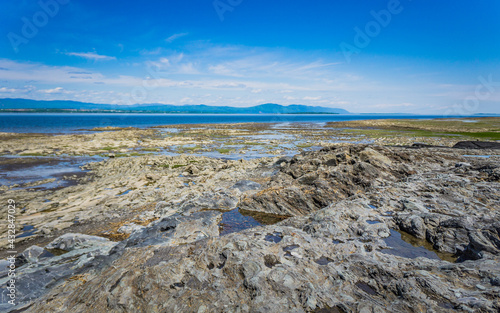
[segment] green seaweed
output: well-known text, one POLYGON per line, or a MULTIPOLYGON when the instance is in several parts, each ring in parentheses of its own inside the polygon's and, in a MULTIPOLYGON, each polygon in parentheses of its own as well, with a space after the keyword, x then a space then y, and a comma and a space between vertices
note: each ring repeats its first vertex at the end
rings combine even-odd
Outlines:
POLYGON ((37 153, 22 153, 18 155, 22 156, 46 156, 49 154, 37 153))

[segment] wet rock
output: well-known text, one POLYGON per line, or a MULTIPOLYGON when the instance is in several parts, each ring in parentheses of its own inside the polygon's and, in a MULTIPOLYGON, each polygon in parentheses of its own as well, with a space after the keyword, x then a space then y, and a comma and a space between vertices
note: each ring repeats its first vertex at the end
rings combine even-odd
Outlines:
POLYGON ((500 276, 496 276, 498 277, 493 277, 490 279, 490 283, 494 286, 500 286, 500 276))
POLYGON ((456 143, 453 147, 453 148, 460 149, 500 149, 500 143, 492 141, 463 141, 456 143))
POLYGON ((53 256, 52 254, 43 248, 34 245, 24 251, 22 254, 26 259, 28 262, 32 263, 36 263, 38 260, 40 258, 53 256))
MULTIPOLYGON (((34 246, 28 249, 17 257, 26 260, 16 266, 16 302, 22 304, 28 304, 31 300, 39 297, 47 292, 51 286, 55 286, 61 284, 67 279, 75 275, 98 256, 107 255, 116 244, 104 238, 79 234, 66 234, 56 239, 45 248, 51 251, 65 248, 64 253, 55 255, 39 247, 34 246)), ((0 310, 10 310, 14 307, 6 302, 0 302, 0 310)), ((2 289, 0 295, 0 299, 7 299, 6 294, 8 289, 2 289)), ((11 278, 5 277, 0 279, 0 285, 4 284, 11 278)))

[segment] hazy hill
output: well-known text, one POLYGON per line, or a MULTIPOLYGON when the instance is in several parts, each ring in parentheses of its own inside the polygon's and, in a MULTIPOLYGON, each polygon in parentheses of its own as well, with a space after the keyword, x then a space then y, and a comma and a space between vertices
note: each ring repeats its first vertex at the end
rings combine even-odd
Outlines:
POLYGON ((210 106, 201 104, 199 105, 184 105, 178 106, 174 105, 154 104, 120 105, 100 104, 61 100, 49 101, 43 101, 24 99, 16 99, 6 98, 0 100, 0 109, 21 109, 44 110, 50 109, 53 110, 77 110, 81 111, 100 110, 106 110, 134 112, 151 112, 174 113, 207 113, 230 114, 268 114, 272 113, 279 114, 295 114, 318 113, 343 114, 350 113, 344 109, 323 107, 317 106, 295 105, 286 106, 270 103, 250 107, 210 106))

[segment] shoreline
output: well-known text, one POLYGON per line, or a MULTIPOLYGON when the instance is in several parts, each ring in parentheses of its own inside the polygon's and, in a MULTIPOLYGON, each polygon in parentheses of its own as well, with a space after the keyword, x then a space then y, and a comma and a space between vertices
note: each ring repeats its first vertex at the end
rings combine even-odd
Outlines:
MULTIPOLYGON (((82 131, 88 131, 94 128, 113 127, 146 129, 151 127, 168 126, 189 124, 194 125, 207 123, 205 118, 211 118, 209 125, 252 123, 327 123, 381 120, 387 119, 392 120, 406 119, 411 120, 440 120, 444 119, 457 120, 464 120, 488 118, 484 116, 450 116, 446 117, 438 115, 394 114, 337 114, 333 115, 315 114, 211 114, 107 114, 80 114, 86 119, 80 120, 63 120, 59 117, 75 118, 75 114, 67 113, 52 114, 48 113, 32 114, 21 114, 10 113, 3 114, 4 126, 0 132, 31 133, 75 134, 82 131), (31 124, 37 127, 21 127, 18 125, 28 125, 31 124), (12 119, 5 119, 8 115, 12 119)), ((495 118, 495 116, 488 117, 495 118)))

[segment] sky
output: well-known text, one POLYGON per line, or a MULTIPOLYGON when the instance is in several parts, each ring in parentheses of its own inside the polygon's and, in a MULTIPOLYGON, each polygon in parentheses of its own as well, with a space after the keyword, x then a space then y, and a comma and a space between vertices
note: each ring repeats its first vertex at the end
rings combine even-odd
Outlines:
POLYGON ((500 1, 370 0, 308 0, 177 0, 112 1, 96 0, 21 0, 0 1, 0 98, 21 98, 41 100, 63 100, 126 105, 141 103, 226 105, 240 107, 251 106, 264 103, 297 104, 342 108, 354 113, 402 113, 467 115, 479 113, 500 113, 500 1))

